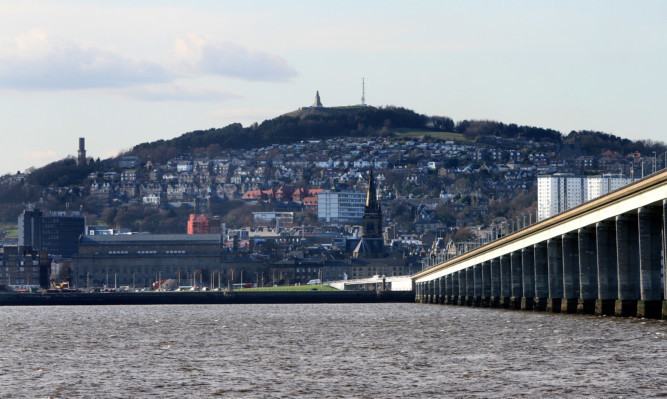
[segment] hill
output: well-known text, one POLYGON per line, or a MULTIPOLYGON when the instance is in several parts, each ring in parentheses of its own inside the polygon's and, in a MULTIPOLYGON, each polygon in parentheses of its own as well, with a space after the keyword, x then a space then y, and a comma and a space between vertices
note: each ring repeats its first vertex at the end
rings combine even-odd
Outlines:
POLYGON ((352 106, 348 107, 316 108, 303 108, 245 128, 237 123, 220 128, 192 131, 170 140, 162 140, 136 145, 128 154, 138 156, 143 159, 151 159, 157 162, 163 162, 179 153, 214 152, 219 149, 244 149, 267 146, 273 144, 286 144, 311 139, 324 139, 338 137, 400 136, 431 135, 436 138, 455 139, 463 141, 477 141, 489 136, 526 140, 560 142, 564 139, 561 133, 554 130, 488 121, 463 121, 456 124, 450 117, 436 116, 427 116, 402 107, 392 107, 352 106), (457 133, 452 136, 446 133, 457 133))

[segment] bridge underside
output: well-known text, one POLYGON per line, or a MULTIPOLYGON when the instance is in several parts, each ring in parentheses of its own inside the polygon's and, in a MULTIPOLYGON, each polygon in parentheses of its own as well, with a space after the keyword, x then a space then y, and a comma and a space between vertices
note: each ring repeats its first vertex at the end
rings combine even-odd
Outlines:
POLYGON ((667 319, 665 254, 667 250, 665 227, 667 223, 667 172, 663 172, 646 181, 642 181, 596 201, 578 207, 571 213, 542 222, 524 231, 498 241, 420 273, 414 277, 417 302, 507 308, 542 311, 642 317, 667 319))

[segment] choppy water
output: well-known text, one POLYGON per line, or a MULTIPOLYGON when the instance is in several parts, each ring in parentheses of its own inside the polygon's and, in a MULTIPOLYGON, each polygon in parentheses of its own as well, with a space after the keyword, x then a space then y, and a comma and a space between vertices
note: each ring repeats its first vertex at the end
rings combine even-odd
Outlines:
POLYGON ((311 305, 252 305, 69 307, 0 307, 0 398, 32 397, 105 398, 152 397, 253 397, 363 397, 386 398, 467 397, 667 397, 667 325, 664 321, 552 314, 416 304, 319 304, 311 305))

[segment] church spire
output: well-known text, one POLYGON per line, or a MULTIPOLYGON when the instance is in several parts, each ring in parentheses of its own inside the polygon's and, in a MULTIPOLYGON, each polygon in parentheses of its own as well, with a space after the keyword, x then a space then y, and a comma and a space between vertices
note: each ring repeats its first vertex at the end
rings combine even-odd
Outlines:
POLYGON ((377 200, 377 193, 372 166, 369 175, 369 179, 366 202, 363 219, 363 237, 368 238, 379 239, 381 247, 382 229, 382 213, 380 205, 377 200))
POLYGON ((369 180, 367 194, 366 203, 366 207, 374 208, 377 207, 377 193, 373 173, 373 169, 371 165, 369 176, 369 180))

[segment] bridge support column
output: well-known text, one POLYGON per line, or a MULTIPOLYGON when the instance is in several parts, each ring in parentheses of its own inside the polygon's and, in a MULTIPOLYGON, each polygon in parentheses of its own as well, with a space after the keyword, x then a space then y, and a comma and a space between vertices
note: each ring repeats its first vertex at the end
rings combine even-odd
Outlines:
POLYGON ((667 200, 663 200, 663 223, 662 227, 663 247, 663 275, 664 279, 663 284, 663 294, 662 317, 663 319, 667 319, 667 200))
POLYGON ((474 306, 474 267, 468 267, 464 270, 466 283, 465 300, 465 306, 474 306))
POLYGON ((415 302, 420 303, 421 303, 421 298, 422 284, 424 283, 419 282, 415 284, 415 302))
POLYGON ((579 268, 578 245, 578 235, 575 233, 567 233, 562 236, 563 264, 563 299, 561 303, 561 312, 566 313, 576 313, 578 302, 580 296, 579 287, 579 268))
POLYGON ((459 284, 459 289, 458 302, 457 300, 458 305, 464 306, 466 303, 467 288, 466 285, 466 273, 465 269, 457 272, 458 276, 459 284))
POLYGON ((459 273, 455 272, 451 274, 452 286, 452 294, 450 302, 453 305, 457 305, 460 293, 460 286, 459 273))
POLYGON ((655 207, 639 208, 638 215, 640 266, 640 299, 637 306, 637 317, 660 318, 662 314, 661 259, 662 242, 661 237, 662 223, 661 218, 663 209, 655 207))
POLYGON ((486 307, 490 307, 491 287, 491 261, 486 261, 481 264, 482 270, 482 295, 481 306, 486 307))
POLYGON ((549 295, 548 284, 548 259, 546 243, 542 242, 535 245, 533 250, 534 254, 535 286, 535 291, 534 310, 542 311, 546 310, 547 304, 547 299, 549 295))
POLYGON ((443 276, 438 279, 438 287, 439 285, 438 294, 438 304, 444 304, 446 287, 446 280, 445 276, 443 276))
POLYGON ((428 283, 427 281, 422 283, 422 288, 421 303, 425 304, 428 303, 428 295, 429 281, 428 283))
POLYGON ((509 308, 510 304, 511 290, 511 263, 509 255, 502 255, 499 262, 500 266, 500 299, 499 301, 500 307, 509 308))
POLYGON ((510 309, 521 309, 521 300, 523 296, 522 283, 522 255, 520 251, 515 251, 510 254, 511 270, 511 288, 510 309))
POLYGON ((563 294, 563 280, 562 245, 562 239, 559 237, 555 237, 547 241, 548 263, 548 276, 549 296, 547 300, 547 310, 556 313, 560 313, 563 294))
POLYGON ((471 267, 473 274, 473 306, 477 307, 481 307, 482 293, 482 264, 478 264, 471 267))
POLYGON ((445 299, 444 303, 447 304, 452 304, 453 288, 452 278, 452 274, 447 274, 445 277, 445 299))
POLYGON ((436 295, 437 289, 436 284, 436 280, 432 280, 429 282, 429 286, 430 296, 429 303, 432 304, 436 303, 436 295))
POLYGON ((616 226, 618 274, 618 298, 615 305, 615 314, 618 316, 637 316, 637 302, 640 298, 640 284, 639 247, 638 243, 639 239, 637 214, 624 214, 616 217, 616 226))
POLYGON ((490 307, 498 307, 500 304, 500 281, 501 283, 500 274, 500 258, 495 258, 490 261, 491 274, 490 275, 490 307))
POLYGON ((607 220, 596 223, 597 264, 598 286, 598 294, 595 307, 595 314, 600 315, 614 315, 615 311, 615 302, 618 297, 618 281, 616 251, 616 228, 615 221, 607 220))
POLYGON ((578 230, 579 248, 579 273, 580 295, 579 302, 577 308, 577 313, 590 314, 595 314, 595 305, 597 297, 597 265, 595 228, 591 226, 587 226, 578 230))
POLYGON ((522 257, 522 287, 523 295, 521 301, 521 310, 534 310, 535 288, 535 278, 534 255, 534 248, 531 246, 522 249, 521 253, 522 257))

